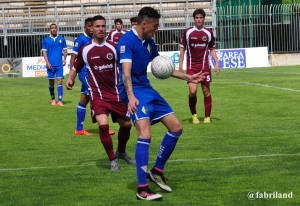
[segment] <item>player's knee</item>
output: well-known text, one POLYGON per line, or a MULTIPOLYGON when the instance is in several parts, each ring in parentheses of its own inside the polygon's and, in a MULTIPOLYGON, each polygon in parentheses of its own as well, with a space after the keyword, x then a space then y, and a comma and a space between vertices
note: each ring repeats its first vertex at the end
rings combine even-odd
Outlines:
POLYGON ((183 127, 182 124, 178 123, 179 124, 173 124, 171 128, 169 128, 170 131, 178 133, 176 132, 180 132, 179 133, 183 131, 183 127))
POLYGON ((100 125, 99 127, 99 131, 100 137, 101 139, 106 137, 109 136, 109 126, 107 125, 100 125))

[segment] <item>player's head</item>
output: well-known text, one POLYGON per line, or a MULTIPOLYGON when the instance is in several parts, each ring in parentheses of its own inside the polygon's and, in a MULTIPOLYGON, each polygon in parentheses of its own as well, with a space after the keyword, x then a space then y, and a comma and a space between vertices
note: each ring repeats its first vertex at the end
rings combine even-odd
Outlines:
POLYGON ((104 39, 106 34, 106 19, 101 15, 97 15, 93 17, 92 22, 93 34, 95 39, 104 39))
POLYGON ((120 19, 115 19, 114 22, 115 26, 117 30, 122 30, 123 25, 123 21, 120 19))
POLYGON ((90 18, 86 18, 84 24, 84 30, 87 35, 91 37, 93 35, 93 31, 92 24, 93 18, 89 17, 90 18))
POLYGON ((142 31, 142 38, 146 39, 147 38, 152 38, 158 30, 159 24, 159 20, 161 16, 159 12, 155 9, 151 7, 144 7, 139 11, 137 20, 139 27, 142 31))
POLYGON ((201 27, 203 26, 206 14, 204 10, 202 9, 197 9, 193 12, 193 16, 196 28, 197 27, 201 27))
POLYGON ((137 25, 137 17, 135 16, 136 17, 132 17, 130 18, 131 26, 131 27, 135 27, 133 26, 137 25))
POLYGON ((56 35, 57 37, 57 33, 58 29, 57 24, 53 23, 51 23, 49 29, 50 27, 50 32, 51 36, 55 37, 56 35))

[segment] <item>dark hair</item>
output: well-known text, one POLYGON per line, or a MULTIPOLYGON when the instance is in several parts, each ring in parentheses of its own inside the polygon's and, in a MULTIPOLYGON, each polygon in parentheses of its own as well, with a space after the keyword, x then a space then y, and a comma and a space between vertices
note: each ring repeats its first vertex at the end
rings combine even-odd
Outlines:
POLYGON ((101 15, 97 15, 93 17, 92 20, 92 25, 95 21, 99 20, 103 20, 106 21, 106 19, 101 15))
POLYGON ((49 27, 50 29, 53 25, 56 26, 57 29, 57 24, 55 23, 51 23, 49 27))
POLYGON ((155 9, 151 7, 144 7, 139 11, 137 21, 138 19, 138 24, 140 24, 142 20, 151 21, 153 19, 160 19, 161 16, 159 12, 155 9))
POLYGON ((86 18, 84 23, 85 27, 88 23, 92 23, 93 19, 92 17, 87 17, 89 18, 86 18))
POLYGON ((137 17, 135 16, 136 17, 131 17, 130 20, 131 24, 133 22, 137 22, 137 17))
POLYGON ((120 19, 115 19, 114 22, 114 24, 118 24, 117 23, 123 24, 123 21, 120 19))
POLYGON ((193 17, 194 19, 196 15, 201 14, 204 18, 206 15, 206 14, 204 10, 202 9, 196 9, 193 13, 193 17))

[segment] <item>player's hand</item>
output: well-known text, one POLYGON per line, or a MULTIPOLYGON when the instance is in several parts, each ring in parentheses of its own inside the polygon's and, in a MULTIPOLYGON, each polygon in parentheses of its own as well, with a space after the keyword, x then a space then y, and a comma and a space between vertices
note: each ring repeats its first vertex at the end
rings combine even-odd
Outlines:
POLYGON ((128 112, 131 114, 133 114, 137 112, 137 108, 139 104, 139 100, 135 97, 133 93, 132 93, 128 95, 128 101, 129 99, 128 106, 128 112))
POLYGON ((206 76, 208 73, 209 72, 205 72, 199 71, 201 72, 191 75, 187 75, 188 79, 188 82, 197 83, 195 84, 202 82, 204 79, 205 81, 206 76))
POLYGON ((50 62, 47 63, 47 67, 50 71, 52 68, 52 64, 51 66, 50 62))
POLYGON ((76 80, 73 80, 69 77, 66 82, 65 86, 67 90, 72 90, 73 85, 74 87, 75 81, 76 80))

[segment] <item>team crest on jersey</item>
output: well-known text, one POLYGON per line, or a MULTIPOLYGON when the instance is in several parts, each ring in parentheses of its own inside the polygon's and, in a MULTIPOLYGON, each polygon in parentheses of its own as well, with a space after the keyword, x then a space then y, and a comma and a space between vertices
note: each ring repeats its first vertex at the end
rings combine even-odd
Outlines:
POLYGON ((120 46, 120 53, 125 53, 125 46, 120 46))
POLYGON ((150 54, 151 51, 151 46, 149 44, 147 48, 150 54))
POLYGON ((76 42, 74 46, 77 47, 78 47, 78 42, 76 42))
POLYGON ((106 56, 106 57, 108 60, 112 60, 113 58, 113 54, 112 53, 108 53, 106 56))
POLYGON ((207 41, 207 37, 205 36, 203 36, 202 39, 203 41, 207 41))
POLYGON ((62 40, 60 40, 59 43, 62 43, 62 40))
POLYGON ((145 114, 147 114, 148 111, 147 108, 143 106, 142 108, 142 112, 145 114))

